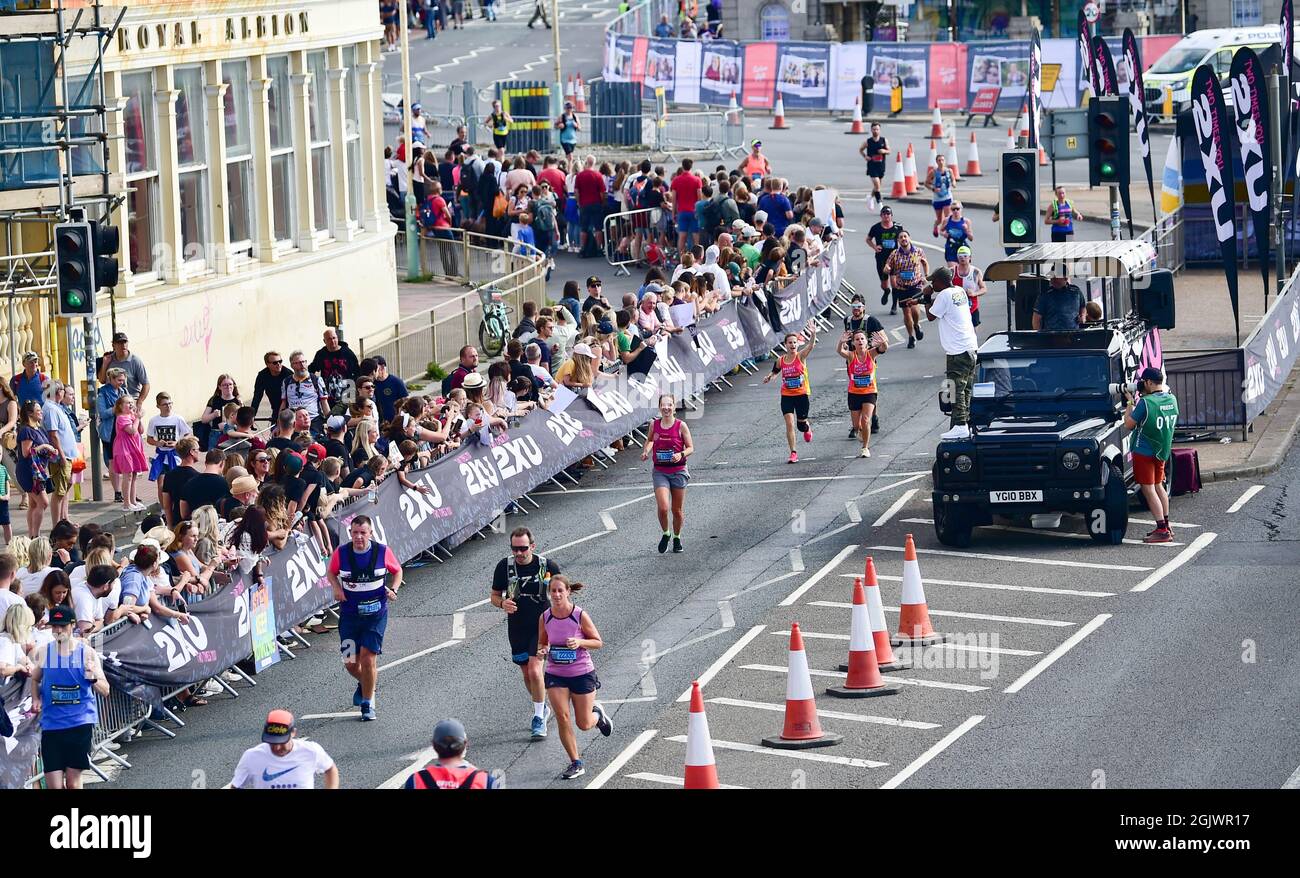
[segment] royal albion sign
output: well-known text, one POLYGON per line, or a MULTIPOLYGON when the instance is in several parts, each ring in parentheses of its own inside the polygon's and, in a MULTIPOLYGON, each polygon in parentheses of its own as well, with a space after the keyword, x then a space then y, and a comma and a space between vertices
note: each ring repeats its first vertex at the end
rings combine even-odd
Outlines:
POLYGON ((203 19, 188 19, 143 23, 137 25, 125 24, 117 32, 117 48, 119 52, 147 51, 230 45, 236 43, 302 35, 310 33, 310 17, 307 11, 250 15, 203 19))

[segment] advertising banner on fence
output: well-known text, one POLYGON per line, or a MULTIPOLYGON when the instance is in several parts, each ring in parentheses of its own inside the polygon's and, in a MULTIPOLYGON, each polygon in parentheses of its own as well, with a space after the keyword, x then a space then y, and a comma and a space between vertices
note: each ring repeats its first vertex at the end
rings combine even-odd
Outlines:
POLYGON ((1264 408, 1279 396, 1300 352, 1300 285, 1296 281, 1297 275, 1293 273, 1291 280, 1245 345, 1245 387, 1243 397, 1248 423, 1263 412, 1264 408))
POLYGON ((872 43, 868 47, 869 70, 876 83, 876 90, 888 94, 896 76, 901 83, 905 109, 927 109, 929 57, 929 46, 917 45, 872 43))
POLYGON ((702 44, 695 41, 678 41, 676 45, 676 80, 671 100, 677 103, 688 104, 697 104, 701 102, 701 76, 702 44))
MULTIPOLYGON (((851 44, 832 43, 830 47, 832 88, 829 98, 831 110, 852 110, 857 100, 861 97, 861 81, 868 73, 866 44, 857 43, 851 44)), ((888 100, 887 84, 876 83, 874 87, 877 95, 875 101, 888 100)))
POLYGON ((827 43, 782 43, 779 47, 776 88, 787 108, 822 108, 827 106, 830 75, 830 52, 827 43))
POLYGON ((654 98, 656 89, 663 88, 668 98, 672 101, 676 85, 677 69, 677 54, 676 49, 677 41, 654 39, 648 41, 644 72, 642 96, 646 99, 654 98))
POLYGON ((927 103, 932 108, 936 103, 944 110, 955 110, 965 106, 966 92, 965 81, 967 70, 965 46, 959 44, 940 43, 932 45, 929 60, 929 91, 927 103))
POLYGON ((773 108, 775 100, 774 96, 778 47, 776 43, 752 43, 743 46, 743 61, 742 72, 743 86, 741 106, 748 108, 773 108))
POLYGON ((736 94, 738 102, 742 86, 740 49, 736 43, 722 41, 714 41, 702 47, 701 74, 700 90, 702 103, 728 103, 732 93, 736 94))

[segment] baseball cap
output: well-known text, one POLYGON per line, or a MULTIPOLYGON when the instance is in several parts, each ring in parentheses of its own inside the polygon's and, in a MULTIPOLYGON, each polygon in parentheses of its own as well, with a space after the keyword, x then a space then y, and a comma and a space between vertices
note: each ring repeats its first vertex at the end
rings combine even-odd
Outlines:
POLYGON ((119 331, 112 334, 112 343, 125 342, 129 341, 126 333, 122 331, 119 331))
POLYGON ((22 360, 24 363, 35 360, 39 360, 39 355, 33 351, 29 351, 23 354, 22 360))
POLYGON ((732 230, 742 230, 746 229, 749 225, 742 219, 738 218, 731 224, 732 230))
POLYGON ((49 624, 52 626, 65 626, 74 624, 76 621, 76 615, 74 610, 71 606, 65 605, 60 605, 53 608, 49 611, 49 624))
POLYGON ((768 215, 766 211, 760 210, 755 212, 754 217, 754 222, 756 226, 760 226, 767 221, 768 215))
POLYGON ((587 287, 602 285, 601 279, 597 276, 594 275, 587 278, 586 283, 587 287))
POLYGON ((957 247, 956 253, 958 257, 965 256, 972 256, 972 251, 970 247, 965 245, 957 247))
POLYGON ((575 355, 582 355, 594 359, 595 355, 590 346, 584 343, 579 343, 573 346, 572 353, 575 355))
POLYGON ((343 415, 334 415, 327 419, 326 424, 327 431, 335 432, 346 427, 347 420, 343 415))
POLYGON ((888 214, 892 215, 893 212, 891 207, 888 205, 884 205, 880 210, 880 214, 883 215, 888 214))
POLYGON ((756 238, 761 237, 761 232, 756 228, 752 226, 746 226, 744 233, 745 238, 756 238))
POLYGON ((607 320, 603 320, 597 324, 596 328, 598 333, 602 335, 612 334, 615 330, 614 324, 607 320))
POLYGON ((952 271, 945 265, 934 270, 929 276, 928 280, 932 283, 943 282, 951 284, 952 278, 952 271))
POLYGON ((644 292, 648 294, 650 293, 659 294, 665 292, 665 287, 657 281, 653 281, 647 284, 646 284, 644 292))
POLYGON ((303 461, 301 457, 291 452, 286 452, 283 468, 289 475, 297 475, 303 469, 303 461))
POLYGON ((295 728, 295 718, 291 712, 281 709, 271 710, 267 717, 262 735, 262 741, 271 744, 281 744, 286 743, 292 738, 292 734, 295 728))
POLYGON ((750 148, 758 147, 762 147, 762 141, 758 139, 753 139, 750 143, 750 148))
POLYGON ((1164 374, 1159 368, 1152 366, 1148 366, 1142 370, 1140 376, 1141 380, 1151 381, 1152 382, 1162 384, 1164 383, 1164 374))
POLYGON ((467 743, 467 734, 463 725, 458 719, 448 718, 438 722, 434 728, 431 738, 431 742, 439 756, 444 757, 458 755, 464 751, 467 743))
POLYGON ((311 458, 318 461, 325 459, 327 452, 323 445, 319 443, 313 443, 306 448, 306 454, 311 458))

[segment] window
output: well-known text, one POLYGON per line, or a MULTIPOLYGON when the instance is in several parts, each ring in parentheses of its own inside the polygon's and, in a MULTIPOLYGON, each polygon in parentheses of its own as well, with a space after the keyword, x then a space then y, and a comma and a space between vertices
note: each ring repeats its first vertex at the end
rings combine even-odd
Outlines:
POLYGON ((333 189, 333 174, 331 160, 329 87, 328 66, 325 51, 318 51, 307 54, 307 66, 311 76, 309 88, 310 113, 310 130, 309 134, 312 166, 313 200, 313 229, 318 232, 328 232, 333 211, 332 197, 333 189))
POLYGON ((359 88, 359 72, 357 68, 356 51, 354 45, 343 48, 342 63, 346 71, 344 103, 349 205, 349 219, 356 225, 360 225, 363 199, 362 192, 363 175, 362 170, 359 88))
POLYGON ((760 15, 761 33, 761 40, 789 40, 789 14, 785 7, 778 3, 772 3, 763 8, 760 15))
POLYGON ((296 180, 293 149, 292 103, 289 56, 275 56, 267 59, 267 73, 270 80, 268 113, 270 121, 273 233, 277 241, 293 240, 296 223, 296 180))
POLYGON ((224 98, 223 116, 226 140, 227 208, 231 256, 251 254, 255 230, 254 178, 250 116, 249 73, 247 61, 223 62, 222 75, 227 88, 224 98))
POLYGON ((1232 27, 1260 26, 1263 20, 1262 15, 1261 0, 1232 0, 1231 8, 1232 12, 1232 27))
POLYGON ((133 274, 150 275, 156 271, 156 250, 160 233, 160 196, 157 160, 155 108, 152 71, 123 74, 121 81, 125 108, 122 112, 127 179, 128 245, 130 268, 133 274))
POLYGON ((206 255, 211 238, 209 234, 208 183, 206 111, 203 68, 198 66, 175 69, 174 80, 178 95, 176 107, 179 200, 182 258, 185 263, 206 264, 206 255))
MULTIPOLYGON (((101 104, 98 75, 68 78, 68 109, 79 110, 91 108, 101 104)), ((99 174, 103 172, 103 149, 101 144, 74 146, 71 151, 71 167, 73 175, 99 174)), ((70 135, 75 138, 98 134, 103 130, 100 117, 96 115, 79 115, 70 118, 70 135)))

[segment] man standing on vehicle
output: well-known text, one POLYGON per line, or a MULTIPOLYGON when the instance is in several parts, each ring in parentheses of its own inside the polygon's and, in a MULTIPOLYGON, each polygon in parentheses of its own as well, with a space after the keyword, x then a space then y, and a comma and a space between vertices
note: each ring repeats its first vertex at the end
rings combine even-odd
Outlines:
POLYGON ((1063 261, 1053 273, 1049 287, 1040 293, 1034 306, 1032 325, 1034 330, 1057 332, 1074 331, 1086 322, 1086 297, 1078 286, 1070 282, 1066 265, 1063 261))
POLYGON ((1138 387, 1140 398, 1136 400, 1126 391, 1125 428, 1137 432, 1132 447, 1134 478, 1156 522, 1156 526, 1143 540, 1147 543, 1165 543, 1173 540, 1169 519, 1169 497, 1164 485, 1166 468, 1172 455, 1172 443, 1179 412, 1176 398, 1164 384, 1164 375, 1158 367, 1146 367, 1139 376, 1138 387))
POLYGON ((925 302, 926 313, 929 320, 939 320, 940 343, 946 354, 946 370, 947 388, 951 401, 951 429, 941 435, 941 439, 964 439, 970 437, 969 421, 971 396, 977 358, 978 341, 971 319, 969 300, 963 288, 952 286, 952 271, 945 266, 934 271, 928 278, 930 285, 925 302))

